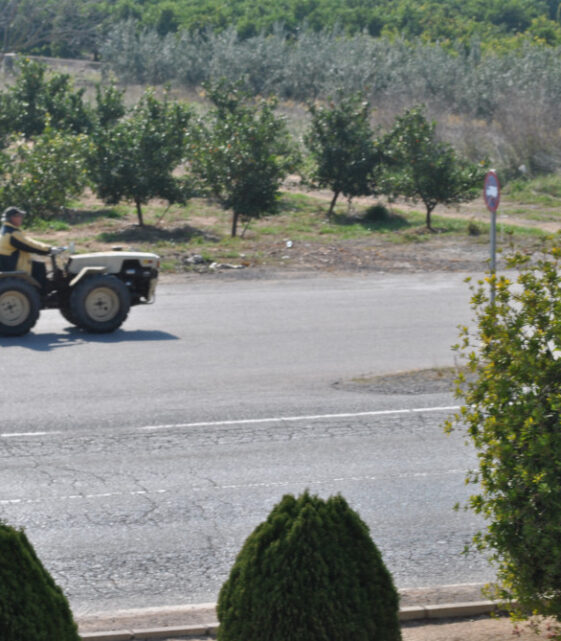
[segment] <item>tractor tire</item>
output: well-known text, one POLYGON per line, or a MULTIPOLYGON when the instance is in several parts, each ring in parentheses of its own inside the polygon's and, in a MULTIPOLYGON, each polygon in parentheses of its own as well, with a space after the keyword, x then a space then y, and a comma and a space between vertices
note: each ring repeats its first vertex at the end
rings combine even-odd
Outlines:
POLYGON ((9 277, 0 279, 0 336, 20 336, 26 334, 36 323, 39 316, 40 304, 40 294, 34 286, 22 279, 9 277))
POLYGON ((92 333, 108 333, 117 330, 127 317, 130 307, 130 293, 124 283, 114 276, 108 275, 96 275, 84 279, 76 285, 70 297, 69 317, 66 318, 81 328, 92 333))
POLYGON ((75 317, 74 316, 71 311, 69 303, 65 302, 67 303, 62 304, 59 310, 61 314, 64 318, 66 320, 73 325, 77 326, 77 322, 75 317))

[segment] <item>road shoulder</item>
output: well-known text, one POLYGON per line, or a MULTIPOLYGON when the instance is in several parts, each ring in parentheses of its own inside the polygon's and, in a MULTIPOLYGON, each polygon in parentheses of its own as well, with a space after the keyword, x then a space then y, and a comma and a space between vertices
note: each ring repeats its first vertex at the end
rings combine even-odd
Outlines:
MULTIPOLYGON (((510 641, 515 635, 518 641, 533 641, 537 638, 533 629, 526 623, 515 628, 507 616, 491 616, 487 613, 491 608, 488 602, 482 601, 480 584, 464 584, 450 586, 404 589, 400 590, 403 641, 510 641)), ((204 641, 215 637, 217 626, 215 607, 213 603, 91 614, 77 618, 83 641, 126 641, 130 639, 189 639, 193 641, 204 641)))

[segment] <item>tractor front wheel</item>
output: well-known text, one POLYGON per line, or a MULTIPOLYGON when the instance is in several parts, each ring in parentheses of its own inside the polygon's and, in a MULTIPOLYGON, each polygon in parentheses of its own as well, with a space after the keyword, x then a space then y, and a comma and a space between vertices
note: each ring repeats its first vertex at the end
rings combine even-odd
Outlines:
POLYGON ((124 283, 114 276, 108 275, 96 275, 85 279, 76 285, 70 297, 70 317, 77 326, 92 333, 106 333, 114 331, 120 327, 127 317, 130 307, 130 293, 124 283))

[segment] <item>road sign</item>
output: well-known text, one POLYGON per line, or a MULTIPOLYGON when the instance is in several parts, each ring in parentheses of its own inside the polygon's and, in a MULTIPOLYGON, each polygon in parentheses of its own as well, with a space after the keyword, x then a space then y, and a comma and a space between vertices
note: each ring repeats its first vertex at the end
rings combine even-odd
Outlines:
POLYGON ((485 174, 483 196, 488 209, 493 213, 497 212, 500 200, 500 184, 496 172, 492 170, 485 174))
POLYGON ((491 283, 490 303, 494 305, 495 297, 495 285, 496 263, 496 214, 500 200, 500 185, 497 174, 494 170, 490 170, 485 176, 483 194, 485 202, 491 214, 490 245, 491 243, 491 256, 490 271, 492 276, 491 283))

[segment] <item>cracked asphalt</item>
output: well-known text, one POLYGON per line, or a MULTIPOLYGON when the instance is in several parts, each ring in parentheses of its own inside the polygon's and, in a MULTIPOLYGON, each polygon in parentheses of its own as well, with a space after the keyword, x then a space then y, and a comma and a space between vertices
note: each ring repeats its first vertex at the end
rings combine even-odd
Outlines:
POLYGON ((467 289, 458 275, 294 279, 262 282, 163 283, 156 306, 133 310, 125 327, 112 337, 90 337, 72 329, 54 311, 44 314, 31 336, 0 341, 1 408, 0 435, 0 519, 25 528, 47 568, 65 591, 77 616, 99 611, 213 602, 244 539, 286 492, 298 493, 307 488, 325 497, 340 491, 366 522, 400 588, 483 582, 493 578, 485 559, 460 553, 480 523, 472 514, 452 510, 454 504, 467 498, 464 475, 475 459, 459 433, 445 437, 441 426, 457 401, 440 383, 416 381, 413 394, 402 379, 389 388, 358 389, 352 377, 453 364, 450 346, 469 311, 467 289))

